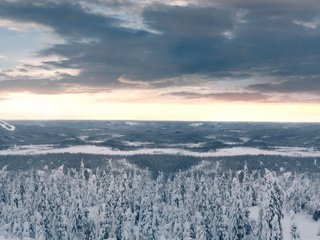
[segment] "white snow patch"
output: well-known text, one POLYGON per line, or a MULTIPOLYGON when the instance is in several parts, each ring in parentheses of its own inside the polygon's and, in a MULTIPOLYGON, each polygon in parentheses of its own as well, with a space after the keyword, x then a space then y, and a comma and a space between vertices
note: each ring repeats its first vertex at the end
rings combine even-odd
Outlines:
POLYGON ((243 142, 247 142, 251 139, 245 137, 241 137, 240 140, 243 142))
POLYGON ((220 141, 224 144, 229 145, 236 145, 240 143, 238 142, 232 142, 224 141, 220 141))
POLYGON ((112 134, 111 137, 114 138, 120 138, 124 136, 125 135, 117 134, 112 134))
POLYGON ((178 148, 176 147, 180 148, 178 147, 194 148, 199 148, 204 146, 206 144, 202 142, 198 142, 200 143, 185 143, 169 144, 165 145, 168 147, 178 148))
POLYGON ((210 139, 217 139, 217 137, 213 135, 209 136, 205 136, 205 138, 210 139))
POLYGON ((84 141, 90 137, 86 135, 82 135, 78 137, 80 140, 84 141))
POLYGON ((248 131, 240 130, 232 129, 230 130, 229 131, 229 132, 238 133, 245 133, 248 131))
POLYGON ((91 143, 95 144, 104 143, 106 141, 107 141, 107 139, 105 140, 94 140, 86 141, 87 143, 91 143))
POLYGON ((135 122, 129 121, 131 122, 125 122, 125 124, 132 126, 140 125, 142 123, 135 122))
POLYGON ((239 156, 248 155, 254 156, 261 155, 281 156, 298 157, 320 157, 320 151, 315 151, 314 149, 302 148, 277 148, 272 150, 268 150, 246 147, 237 147, 220 149, 216 151, 200 152, 177 148, 140 148, 142 149, 124 151, 120 150, 115 150, 109 147, 86 145, 79 145, 61 148, 58 148, 53 145, 23 145, 21 146, 15 146, 11 148, 3 150, 0 150, 0 155, 29 155, 53 153, 72 153, 95 154, 119 156, 149 155, 170 155, 189 156, 205 158, 208 157, 239 156))
POLYGON ((16 127, 8 123, 1 120, 0 121, 0 127, 1 127, 6 130, 9 131, 15 131, 16 127))
POLYGON ((98 131, 102 129, 97 128, 84 128, 86 129, 82 129, 82 131, 98 131))
POLYGON ((192 123, 190 124, 189 125, 189 126, 194 127, 198 127, 203 126, 203 123, 192 123))
POLYGON ((151 142, 140 142, 136 141, 138 142, 127 141, 123 141, 124 144, 131 147, 138 147, 150 145, 151 145, 155 144, 151 142))
POLYGON ((77 139, 73 137, 72 137, 70 138, 65 138, 64 140, 69 141, 72 140, 70 141, 75 140, 77 139))
POLYGON ((250 207, 249 210, 250 212, 249 216, 250 220, 253 220, 258 221, 259 213, 260 208, 257 206, 253 206, 255 207, 250 207))

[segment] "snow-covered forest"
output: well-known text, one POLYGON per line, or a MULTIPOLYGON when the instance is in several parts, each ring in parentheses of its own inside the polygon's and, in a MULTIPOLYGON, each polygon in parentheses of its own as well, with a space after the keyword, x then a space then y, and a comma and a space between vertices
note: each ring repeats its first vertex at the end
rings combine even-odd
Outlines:
POLYGON ((262 172, 250 171, 244 165, 243 170, 236 172, 222 172, 214 168, 199 167, 167 177, 160 173, 155 177, 148 172, 125 163, 120 167, 115 166, 107 170, 91 170, 82 165, 79 170, 72 169, 40 170, 13 172, 2 169, 0 173, 0 237, 7 239, 196 239, 237 240, 246 239, 279 240, 284 239, 282 219, 289 212, 291 217, 290 234, 291 239, 300 239, 300 234, 307 229, 298 229, 294 216, 301 213, 313 216, 316 221, 320 214, 320 177, 297 173, 275 173, 267 170, 262 172), (249 217, 253 209, 257 210, 258 217, 255 221, 249 217))

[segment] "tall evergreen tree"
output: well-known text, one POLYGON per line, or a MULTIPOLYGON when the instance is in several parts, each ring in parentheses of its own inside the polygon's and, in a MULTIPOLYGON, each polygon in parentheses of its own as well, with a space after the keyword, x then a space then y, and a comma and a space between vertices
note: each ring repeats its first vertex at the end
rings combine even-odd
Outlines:
POLYGON ((282 240, 283 238, 283 232, 282 228, 281 219, 283 218, 283 214, 282 210, 283 206, 282 194, 279 186, 275 178, 274 173, 267 171, 266 175, 267 187, 267 192, 265 206, 266 204, 265 222, 266 220, 267 225, 265 229, 265 239, 270 240, 282 240))
POLYGON ((244 239, 245 235, 246 235, 244 215, 242 203, 240 199, 238 198, 237 198, 234 203, 232 221, 232 232, 231 239, 234 240, 240 240, 244 239))

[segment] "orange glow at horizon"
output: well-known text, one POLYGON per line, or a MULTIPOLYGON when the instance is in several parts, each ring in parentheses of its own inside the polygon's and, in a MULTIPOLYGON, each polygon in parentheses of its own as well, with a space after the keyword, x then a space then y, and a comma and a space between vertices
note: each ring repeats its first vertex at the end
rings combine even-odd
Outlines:
POLYGON ((81 120, 170 120, 195 121, 242 121, 285 122, 320 122, 320 108, 319 104, 313 103, 269 103, 237 102, 206 101, 174 100, 163 97, 159 98, 147 94, 142 97, 141 93, 133 93, 120 91, 115 93, 105 94, 70 94, 48 95, 41 95, 25 93, 16 93, 8 94, 4 100, 0 100, 0 119, 15 120, 21 119, 40 120, 70 119, 81 120))

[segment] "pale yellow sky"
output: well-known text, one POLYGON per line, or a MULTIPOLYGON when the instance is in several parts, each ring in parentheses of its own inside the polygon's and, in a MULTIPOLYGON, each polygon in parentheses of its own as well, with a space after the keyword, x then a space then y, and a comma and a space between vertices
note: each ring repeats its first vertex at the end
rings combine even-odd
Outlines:
POLYGON ((90 94, 86 93, 78 94, 41 95, 25 93, 14 93, 6 95, 6 99, 0 100, 0 119, 71 119, 124 120, 174 120, 197 121, 251 121, 294 122, 320 122, 320 108, 319 104, 313 103, 269 103, 229 102, 202 100, 181 100, 165 98, 159 98, 146 95, 142 98, 140 92, 117 91, 111 94, 90 94))

